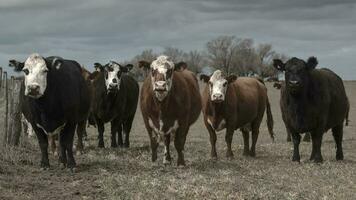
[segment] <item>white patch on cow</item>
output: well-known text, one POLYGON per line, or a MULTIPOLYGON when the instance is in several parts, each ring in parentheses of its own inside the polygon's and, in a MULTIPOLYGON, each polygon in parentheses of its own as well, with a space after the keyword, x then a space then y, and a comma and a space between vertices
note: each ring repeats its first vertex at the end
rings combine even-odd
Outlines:
POLYGON ((105 82, 107 89, 108 90, 112 88, 116 88, 118 91, 120 88, 120 84, 121 80, 118 74, 120 71, 120 67, 117 63, 111 62, 110 61, 109 67, 113 70, 109 71, 107 70, 108 75, 105 78, 105 82))
POLYGON ((22 129, 27 132, 24 134, 28 136, 28 137, 32 137, 35 136, 35 133, 33 129, 31 124, 27 121, 24 115, 23 114, 21 115, 22 129), (27 127, 27 129, 24 128, 27 127))
POLYGON ((166 145, 164 148, 164 153, 163 164, 169 164, 170 162, 171 161, 167 160, 168 148, 166 145))
POLYGON ((155 95, 158 100, 161 101, 166 97, 171 88, 172 84, 172 77, 168 77, 167 74, 168 70, 174 70, 174 63, 170 60, 168 56, 162 55, 155 60, 151 63, 151 69, 157 71, 157 73, 163 74, 165 80, 161 80, 155 81, 155 76, 151 76, 151 80, 153 88, 154 92, 155 90, 155 95), (165 91, 156 91, 156 89, 165 89, 165 91))
POLYGON ((179 121, 175 120, 173 126, 169 127, 169 128, 165 133, 163 130, 164 124, 162 120, 160 120, 159 125, 159 127, 156 127, 151 119, 149 117, 148 121, 151 128, 154 134, 153 137, 156 138, 157 142, 159 143, 163 141, 164 136, 170 136, 172 141, 174 141, 175 137, 175 133, 178 128, 179 128, 178 122, 179 121))
POLYGON ((43 126, 37 123, 36 125, 37 127, 42 129, 46 135, 51 136, 59 134, 64 128, 64 126, 67 124, 65 123, 62 125, 58 127, 52 132, 47 132, 43 126))
POLYGON ((211 83, 209 89, 210 87, 210 90, 211 100, 214 101, 218 100, 223 101, 225 100, 225 95, 227 88, 227 81, 223 76, 221 71, 220 70, 216 70, 211 77, 209 81, 211 83))
POLYGON ((41 97, 44 93, 46 89, 47 85, 47 74, 48 68, 44 59, 38 54, 32 54, 25 60, 23 71, 28 71, 28 74, 25 74, 25 95, 33 98, 37 98, 41 97), (36 88, 37 86, 38 90, 36 93, 31 93, 31 88, 36 88))
POLYGON ((226 128, 226 123, 225 119, 222 119, 219 124, 216 130, 213 125, 213 124, 208 116, 207 121, 207 122, 214 131, 219 132, 224 129, 226 128))

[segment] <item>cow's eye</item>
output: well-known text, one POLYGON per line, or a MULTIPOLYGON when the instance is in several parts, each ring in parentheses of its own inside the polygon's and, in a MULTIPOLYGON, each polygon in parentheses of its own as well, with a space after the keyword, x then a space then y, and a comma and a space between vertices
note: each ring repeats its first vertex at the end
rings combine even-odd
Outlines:
POLYGON ((210 81, 207 83, 211 86, 213 86, 213 83, 210 81))
POLYGON ((223 86, 225 87, 227 84, 227 82, 224 82, 223 86))
POLYGON ((172 74, 172 69, 168 69, 167 74, 167 75, 169 78, 172 74))
POLYGON ((23 73, 24 71, 25 75, 28 75, 29 74, 29 70, 27 69, 23 69, 23 73))

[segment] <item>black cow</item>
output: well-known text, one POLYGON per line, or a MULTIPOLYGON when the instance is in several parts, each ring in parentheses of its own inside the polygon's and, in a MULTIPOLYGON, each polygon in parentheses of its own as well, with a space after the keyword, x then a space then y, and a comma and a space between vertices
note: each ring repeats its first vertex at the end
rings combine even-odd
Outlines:
POLYGON ((320 69, 315 69, 318 63, 316 57, 310 57, 307 62, 297 58, 293 57, 285 63, 278 59, 273 61, 274 67, 281 71, 285 71, 285 76, 286 84, 283 84, 281 90, 281 103, 282 117, 287 129, 293 137, 294 151, 292 160, 300 162, 299 145, 301 137, 300 133, 310 132, 312 139, 312 151, 310 159, 316 162, 322 162, 321 148, 322 138, 324 133, 331 129, 336 143, 336 159, 341 160, 344 158, 342 149, 343 127, 343 123, 346 117, 348 110, 348 101, 342 79, 332 71, 326 68, 320 69))
POLYGON ((133 120, 135 115, 138 101, 139 90, 139 86, 136 80, 130 76, 122 74, 131 70, 133 66, 130 64, 124 66, 112 61, 104 66, 98 63, 95 63, 96 72, 92 73, 90 78, 93 80, 93 89, 94 91, 92 107, 92 113, 95 119, 99 134, 98 138, 99 140, 98 147, 103 148, 104 144, 103 136, 105 123, 111 122, 111 147, 130 147, 129 136, 133 120), (122 134, 123 130, 125 140, 123 143, 122 134), (118 139, 116 141, 116 135, 118 135, 118 139))
POLYGON ((10 60, 10 65, 16 72, 23 71, 25 75, 25 86, 23 112, 25 116, 32 126, 38 139, 42 155, 41 163, 41 167, 45 169, 49 168, 48 151, 48 135, 54 135, 59 133, 60 149, 60 160, 64 167, 68 167, 72 172, 76 166, 72 149, 75 129, 78 125, 80 132, 83 132, 85 128, 85 122, 87 118, 90 104, 89 92, 85 81, 81 74, 81 67, 76 61, 66 60, 59 57, 50 57, 44 58, 38 54, 31 54, 24 63, 10 60))

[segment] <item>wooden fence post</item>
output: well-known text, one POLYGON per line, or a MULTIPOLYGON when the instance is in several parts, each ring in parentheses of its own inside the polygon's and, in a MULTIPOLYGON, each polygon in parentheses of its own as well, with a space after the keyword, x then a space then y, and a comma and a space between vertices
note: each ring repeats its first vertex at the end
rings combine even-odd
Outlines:
POLYGON ((7 144, 9 144, 11 143, 12 133, 12 127, 14 122, 11 117, 12 114, 14 109, 13 89, 14 82, 14 78, 15 77, 11 76, 10 80, 6 83, 10 85, 7 88, 8 102, 7 127, 7 144))
POLYGON ((24 90, 21 78, 15 78, 17 79, 13 79, 12 92, 12 96, 11 94, 12 100, 12 108, 10 116, 11 124, 10 130, 11 135, 9 144, 16 146, 19 145, 20 137, 22 129, 21 118, 21 114, 22 114, 21 110, 22 104, 21 94, 24 90))
POLYGON ((4 82, 5 102, 5 112, 4 129, 4 135, 3 142, 5 146, 7 144, 8 132, 8 86, 7 77, 7 73, 6 70, 3 74, 3 79, 5 80, 4 82))

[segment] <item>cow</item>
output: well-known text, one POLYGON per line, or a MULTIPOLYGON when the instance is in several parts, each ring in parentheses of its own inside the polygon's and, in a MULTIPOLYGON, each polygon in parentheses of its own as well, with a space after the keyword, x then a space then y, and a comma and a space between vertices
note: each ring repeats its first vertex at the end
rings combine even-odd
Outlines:
POLYGON ((197 121, 201 111, 201 97, 199 91, 198 81, 195 75, 190 71, 186 69, 188 67, 183 61, 175 65, 167 55, 159 55, 150 65, 150 72, 144 81, 141 92, 140 99, 140 105, 144 122, 149 136, 152 154, 152 162, 157 161, 157 148, 159 143, 163 142, 165 146, 163 164, 171 164, 170 149, 169 151, 170 141, 174 141, 174 145, 178 154, 177 163, 178 166, 185 166, 185 161, 183 152, 188 132, 191 125, 197 121))
POLYGON ((91 110, 98 132, 98 148, 104 148, 105 146, 103 137, 104 131, 104 124, 110 122, 111 124, 111 148, 121 147, 128 148, 130 145, 129 137, 138 102, 139 90, 139 86, 136 80, 130 76, 124 74, 131 70, 133 66, 130 64, 124 66, 114 61, 110 61, 108 64, 104 65, 97 63, 94 64, 96 69, 90 76, 93 86, 93 100, 91 110), (124 142, 123 139, 123 134, 124 136, 124 142))
MULTIPOLYGON (((278 81, 274 82, 273 87, 279 90, 280 90, 283 84, 285 84, 285 82, 283 81, 276 80, 278 81)), ((308 142, 310 142, 311 137, 310 134, 311 133, 305 133, 304 138, 303 136, 303 141, 308 142)), ((289 142, 291 142, 291 135, 288 131, 287 129, 287 137, 286 141, 289 142)), ((283 106, 282 101, 280 101, 280 106, 283 106)))
POLYGON ((348 100, 342 79, 337 74, 326 68, 316 69, 318 62, 316 57, 309 57, 307 61, 294 57, 285 63, 278 59, 273 60, 273 64, 275 68, 285 73, 285 83, 281 88, 281 105, 282 117, 288 132, 292 134, 294 148, 293 152, 292 161, 300 162, 299 146, 301 137, 300 133, 310 132, 312 140, 312 150, 310 160, 318 163, 323 161, 321 152, 322 138, 324 133, 331 128, 336 145, 336 160, 343 160, 344 158, 342 147, 343 129, 343 123, 347 116, 348 108, 348 100))
POLYGON ((211 76, 201 74, 200 79, 207 84, 202 94, 202 111, 204 115, 204 123, 210 135, 211 151, 212 160, 217 158, 216 147, 216 132, 226 129, 225 142, 226 140, 227 147, 226 158, 232 158, 233 156, 231 145, 234 131, 240 129, 243 134, 244 144, 244 148, 243 155, 255 157, 255 148, 259 132, 259 128, 263 118, 265 110, 267 114, 267 125, 270 136, 274 141, 273 124, 273 118, 267 94, 267 89, 262 80, 254 78, 244 77, 239 77, 232 75, 225 77, 220 70, 216 70, 211 76), (249 150, 249 131, 252 130, 252 144, 249 150))
POLYGON ((9 61, 9 66, 14 67, 14 71, 18 72, 22 71, 25 74, 24 83, 25 88, 23 106, 27 107, 28 112, 24 112, 25 117, 31 124, 37 136, 41 152, 41 160, 40 165, 42 169, 48 169, 50 165, 48 157, 48 135, 54 135, 59 134, 60 152, 59 158, 63 167, 67 167, 74 173, 76 165, 73 153, 73 137, 77 125, 82 134, 84 126, 88 113, 90 104, 89 93, 87 86, 84 79, 81 75, 81 67, 76 61, 68 60, 54 56, 45 58, 35 52, 29 56, 24 63, 12 60, 9 61))

